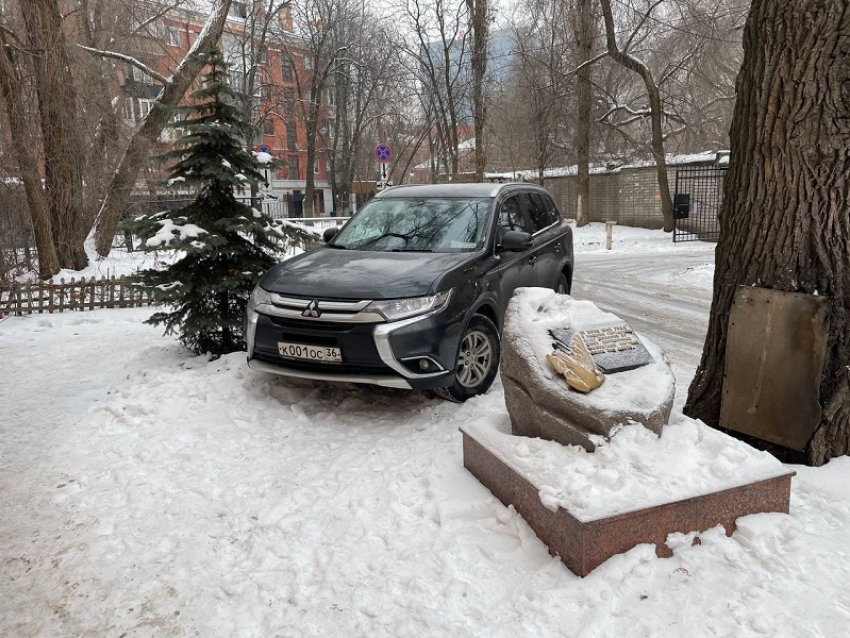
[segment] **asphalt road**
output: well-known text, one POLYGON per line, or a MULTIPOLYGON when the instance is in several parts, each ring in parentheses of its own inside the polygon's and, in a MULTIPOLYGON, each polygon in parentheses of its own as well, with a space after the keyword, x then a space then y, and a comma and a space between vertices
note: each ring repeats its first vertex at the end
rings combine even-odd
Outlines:
POLYGON ((701 356, 708 320, 711 298, 710 275, 714 258, 713 252, 706 246, 706 250, 685 252, 617 253, 577 254, 572 294, 575 298, 593 301, 601 308, 617 315, 625 320, 638 332, 658 343, 666 352, 677 380, 676 406, 681 407, 701 356))

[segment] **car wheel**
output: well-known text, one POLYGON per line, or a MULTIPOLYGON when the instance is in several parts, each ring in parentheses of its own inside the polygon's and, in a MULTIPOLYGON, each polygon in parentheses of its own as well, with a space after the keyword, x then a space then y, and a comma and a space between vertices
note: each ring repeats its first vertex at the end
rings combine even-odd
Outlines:
POLYGON ((558 277, 557 281, 554 288, 555 292, 559 294, 570 294, 571 287, 570 282, 566 276, 562 271, 558 277))
POLYGON ((500 357, 500 340, 497 329, 491 320, 481 315, 473 315, 462 337, 457 361, 455 382, 450 387, 438 389, 436 393, 443 398, 457 402, 462 402, 474 396, 485 393, 493 383, 497 374, 500 357))

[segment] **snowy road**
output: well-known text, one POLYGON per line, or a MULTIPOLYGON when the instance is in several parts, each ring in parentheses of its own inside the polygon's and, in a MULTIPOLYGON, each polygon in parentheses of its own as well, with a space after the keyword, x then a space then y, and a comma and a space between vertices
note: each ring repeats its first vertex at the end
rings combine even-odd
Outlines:
POLYGON ((713 254, 707 250, 693 251, 669 254, 647 253, 579 254, 576 259, 576 268, 572 293, 576 298, 589 300, 628 321, 635 330, 649 337, 665 350, 677 379, 677 407, 684 403, 686 392, 700 359, 706 330, 711 298, 710 279, 713 272, 713 254))
MULTIPOLYGON (((702 534, 702 545, 677 542, 673 558, 659 559, 651 546, 640 546, 604 564, 581 580, 553 558, 515 510, 503 506, 463 468, 459 426, 484 418, 505 418, 504 396, 498 381, 486 395, 457 406, 416 393, 369 387, 294 382, 247 369, 241 352, 212 362, 189 354, 173 339, 142 323, 150 308, 11 318, 0 323, 0 635, 21 638, 184 636, 267 638, 545 637, 844 637, 850 618, 850 458, 837 459, 823 469, 796 468, 790 514, 743 517, 731 538, 714 529, 702 534)), ((670 246, 669 235, 617 228, 614 252, 599 252, 601 228, 577 230, 576 296, 595 300, 665 347, 678 375, 691 375, 700 352, 712 271, 711 246, 670 246)))

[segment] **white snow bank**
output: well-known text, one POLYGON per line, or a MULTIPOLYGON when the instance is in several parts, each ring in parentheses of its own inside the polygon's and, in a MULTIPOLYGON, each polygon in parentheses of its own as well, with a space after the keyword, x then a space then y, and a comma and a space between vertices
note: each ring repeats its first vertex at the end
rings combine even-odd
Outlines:
POLYGON ((541 439, 511 436, 510 419, 505 415, 480 420, 461 428, 534 485, 541 486, 540 496, 542 504, 553 510, 561 507, 580 520, 591 521, 735 487, 785 474, 789 471, 770 454, 758 451, 737 440, 679 413, 668 423, 660 437, 640 425, 624 425, 608 440, 599 436, 593 436, 597 449, 591 454, 579 446, 567 446, 541 439))
POLYGON ((154 309, 127 309, 8 318, 0 322, 0 513, 0 636, 185 636, 265 638, 277 635, 337 638, 580 636, 584 638, 718 636, 741 638, 844 636, 850 616, 850 459, 840 459, 823 468, 802 468, 792 485, 791 515, 743 517, 731 539, 718 531, 701 534, 702 545, 679 542, 671 559, 659 559, 648 545, 611 559, 582 581, 551 555, 519 515, 503 505, 463 468, 459 428, 484 418, 505 418, 505 408, 498 380, 489 393, 459 406, 408 392, 361 386, 300 383, 250 371, 239 352, 214 362, 190 355, 158 328, 141 323, 154 309))
MULTIPOLYGON (((619 253, 650 252, 678 253, 685 252, 704 252, 711 255, 714 251, 716 244, 699 241, 691 241, 674 243, 672 233, 666 233, 659 229, 648 229, 617 224, 613 228, 612 250, 606 250, 606 237, 605 224, 600 222, 592 222, 581 228, 575 226, 574 220, 570 220, 573 236, 574 252, 579 253, 596 253, 613 255, 619 253)), ((659 276, 665 273, 660 271, 659 276)))

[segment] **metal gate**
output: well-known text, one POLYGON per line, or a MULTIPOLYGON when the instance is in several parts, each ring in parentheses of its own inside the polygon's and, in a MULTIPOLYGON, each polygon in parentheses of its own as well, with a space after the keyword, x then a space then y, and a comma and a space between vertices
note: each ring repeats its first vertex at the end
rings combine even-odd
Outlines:
POLYGON ((717 241, 719 234, 718 214, 723 197, 723 184, 728 167, 703 166, 678 168, 676 172, 674 206, 674 224, 673 241, 677 242, 698 240, 709 241, 717 241))

